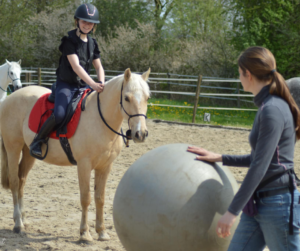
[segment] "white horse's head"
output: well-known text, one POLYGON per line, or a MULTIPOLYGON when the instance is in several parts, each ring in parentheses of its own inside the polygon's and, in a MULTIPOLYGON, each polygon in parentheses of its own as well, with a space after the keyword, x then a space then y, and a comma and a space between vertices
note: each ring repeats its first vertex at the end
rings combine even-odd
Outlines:
POLYGON ((121 104, 123 107, 122 112, 124 119, 128 120, 128 124, 131 131, 131 137, 135 143, 143 142, 148 135, 146 124, 147 102, 149 98, 150 94, 149 86, 146 82, 148 79, 150 72, 150 67, 149 70, 141 75, 131 73, 130 69, 127 69, 124 74, 123 89, 121 104))
POLYGON ((21 72, 21 60, 20 60, 17 62, 9 62, 7 59, 6 62, 8 65, 8 80, 13 84, 14 90, 18 90, 19 89, 23 86, 22 85, 20 78, 21 72))

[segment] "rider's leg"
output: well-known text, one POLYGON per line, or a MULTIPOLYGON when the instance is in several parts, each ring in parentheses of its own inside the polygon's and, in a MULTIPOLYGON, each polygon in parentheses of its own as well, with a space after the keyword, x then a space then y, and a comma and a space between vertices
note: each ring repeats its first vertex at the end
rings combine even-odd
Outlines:
POLYGON ((70 84, 62 82, 57 80, 56 84, 55 97, 55 103, 54 112, 46 121, 42 126, 38 134, 30 146, 30 152, 32 156, 37 158, 42 157, 41 147, 47 137, 53 130, 56 127, 62 122, 66 114, 67 107, 71 100, 76 87, 70 84))
POLYGON ((55 104, 54 110, 54 114, 56 119, 56 126, 59 126, 63 121, 66 115, 68 104, 70 103, 74 93, 78 88, 77 88, 73 85, 64 82, 58 81, 57 80, 57 84, 55 94, 55 100, 54 104, 55 104))
POLYGON ((56 124, 55 121, 55 117, 53 113, 52 113, 42 126, 38 134, 34 139, 30 146, 30 154, 34 157, 42 157, 42 152, 41 147, 47 137, 52 131, 54 128, 56 124))

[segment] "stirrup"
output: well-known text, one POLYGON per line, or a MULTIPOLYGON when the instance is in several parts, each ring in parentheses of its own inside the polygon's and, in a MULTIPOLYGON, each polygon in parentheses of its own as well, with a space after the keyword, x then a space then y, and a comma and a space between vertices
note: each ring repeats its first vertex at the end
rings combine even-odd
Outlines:
MULTIPOLYGON (((29 149, 30 147, 30 154, 31 156, 40 160, 42 160, 46 158, 48 151, 48 139, 41 139, 39 140, 33 140, 33 141, 30 146, 29 149), (44 156, 37 155, 32 152, 34 148, 35 148, 37 144, 43 144, 43 142, 46 146, 46 151, 44 156)), ((41 146, 42 148, 42 145, 41 146)))

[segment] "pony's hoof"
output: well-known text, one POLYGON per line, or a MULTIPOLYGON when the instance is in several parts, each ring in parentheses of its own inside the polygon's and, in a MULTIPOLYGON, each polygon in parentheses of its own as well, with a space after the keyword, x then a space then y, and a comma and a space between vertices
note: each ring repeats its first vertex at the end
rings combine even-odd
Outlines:
POLYGON ((93 239, 89 232, 85 232, 83 233, 82 233, 78 242, 80 243, 89 244, 94 241, 93 240, 93 239))
POLYGON ((101 232, 99 235, 98 240, 101 241, 105 241, 110 240, 110 236, 105 232, 101 232))
POLYGON ((19 227, 14 227, 13 230, 14 233, 20 234, 22 232, 23 228, 19 227))

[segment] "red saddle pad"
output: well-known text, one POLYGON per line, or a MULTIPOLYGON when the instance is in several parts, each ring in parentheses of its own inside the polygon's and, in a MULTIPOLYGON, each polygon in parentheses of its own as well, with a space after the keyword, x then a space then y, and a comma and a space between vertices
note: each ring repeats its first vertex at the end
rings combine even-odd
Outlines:
MULTIPOLYGON (((48 93, 43 95, 38 99, 30 113, 28 124, 29 128, 35 133, 37 133, 39 128, 39 123, 41 128, 42 125, 52 113, 54 108, 54 103, 49 102, 48 99, 50 93, 48 93), (45 115, 42 117, 43 113, 45 115)), ((81 113, 81 104, 83 99, 89 90, 88 88, 83 95, 77 106, 76 110, 67 126, 67 134, 65 135, 60 135, 68 138, 71 138, 74 134, 78 125, 81 113)), ((59 139, 56 135, 56 131, 54 131, 50 134, 49 138, 59 139)))

